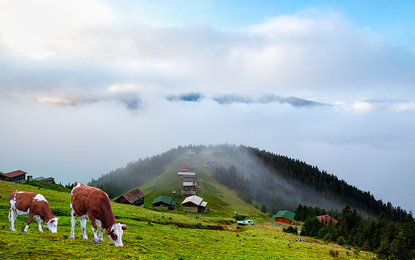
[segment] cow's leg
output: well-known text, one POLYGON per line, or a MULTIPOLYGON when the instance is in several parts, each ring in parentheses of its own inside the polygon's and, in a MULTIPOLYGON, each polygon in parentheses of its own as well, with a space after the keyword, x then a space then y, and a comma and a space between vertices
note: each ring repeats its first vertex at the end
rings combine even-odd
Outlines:
POLYGON ((98 239, 99 241, 103 241, 103 229, 101 224, 102 224, 100 220, 97 220, 95 221, 97 225, 100 229, 99 236, 98 234, 98 239))
POLYGON ((27 233, 29 226, 29 225, 31 222, 34 216, 31 212, 32 211, 29 211, 27 224, 23 231, 25 233, 27 233))
POLYGON ((88 238, 86 234, 86 217, 82 216, 81 218, 80 216, 80 222, 82 233, 83 238, 84 240, 88 240, 88 238))
POLYGON ((39 232, 42 233, 43 233, 43 231, 41 225, 41 218, 39 216, 35 216, 36 219, 38 223, 39 232))
POLYGON ((13 232, 15 232, 15 228, 14 223, 17 217, 17 215, 18 215, 16 210, 14 209, 10 209, 9 212, 9 222, 11 222, 10 229, 13 232))
POLYGON ((75 239, 74 230, 75 232, 76 218, 76 214, 72 208, 72 203, 71 206, 71 230, 70 237, 71 239, 75 239))
POLYGON ((94 218, 89 218, 91 226, 94 236, 94 244, 97 245, 99 244, 99 240, 97 234, 97 227, 96 222, 94 218))

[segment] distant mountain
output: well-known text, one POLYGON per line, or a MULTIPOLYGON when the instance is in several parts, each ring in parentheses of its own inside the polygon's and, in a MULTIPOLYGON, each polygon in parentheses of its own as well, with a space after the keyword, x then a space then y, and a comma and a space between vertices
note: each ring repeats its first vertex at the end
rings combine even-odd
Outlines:
MULTIPOLYGON (((151 181, 168 171, 171 176, 176 175, 181 165, 190 164, 196 166, 196 172, 203 170, 203 173, 216 180, 217 183, 236 191, 237 195, 247 203, 265 206, 270 213, 275 213, 281 209, 295 210, 299 204, 311 206, 315 206, 329 210, 341 210, 347 204, 358 209, 360 213, 367 217, 377 217, 382 211, 395 221, 399 221, 408 213, 399 207, 393 207, 390 202, 386 203, 376 199, 368 192, 361 191, 357 187, 349 185, 346 181, 340 180, 335 176, 299 160, 290 158, 254 148, 244 146, 224 145, 216 145, 214 146, 194 146, 178 147, 160 155, 130 163, 126 167, 118 169, 102 176, 97 180, 91 180, 90 184, 102 188, 112 197, 120 195, 124 192, 136 187, 146 184, 152 186, 152 190, 157 189, 161 182, 155 183, 151 181), (188 149, 194 150, 197 154, 191 159, 185 156, 188 149)), ((212 181, 209 185, 215 185, 212 181)), ((200 188, 203 192, 203 184, 200 188)))

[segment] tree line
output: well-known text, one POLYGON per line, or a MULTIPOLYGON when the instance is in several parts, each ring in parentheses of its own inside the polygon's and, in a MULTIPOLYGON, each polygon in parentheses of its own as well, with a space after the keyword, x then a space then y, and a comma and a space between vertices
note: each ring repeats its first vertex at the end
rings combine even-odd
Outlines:
POLYGON ((366 211, 372 215, 377 216, 382 213, 384 213, 389 216, 391 220, 399 222, 403 221, 407 214, 405 210, 399 207, 393 207, 390 202, 385 203, 381 200, 376 200, 374 196, 368 191, 367 192, 359 190, 357 187, 350 185, 344 180, 339 180, 337 176, 329 174, 325 171, 320 171, 318 167, 309 165, 297 159, 293 159, 288 157, 275 154, 254 148, 248 148, 250 152, 262 161, 268 167, 275 170, 289 180, 292 179, 300 182, 314 189, 326 198, 336 200, 344 204, 348 204, 352 206, 366 211))
POLYGON ((296 221, 305 221, 301 231, 301 235, 318 238, 330 242, 336 242, 340 245, 347 246, 353 246, 368 251, 373 251, 377 253, 379 258, 396 259, 415 259, 415 222, 411 212, 406 214, 401 221, 397 223, 392 221, 389 215, 382 212, 377 219, 368 220, 363 218, 354 208, 353 211, 347 203, 341 212, 332 211, 327 212, 323 209, 304 206, 300 204, 297 208, 296 213, 296 221), (333 221, 325 222, 320 222, 315 216, 328 214, 338 220, 337 225, 333 221))

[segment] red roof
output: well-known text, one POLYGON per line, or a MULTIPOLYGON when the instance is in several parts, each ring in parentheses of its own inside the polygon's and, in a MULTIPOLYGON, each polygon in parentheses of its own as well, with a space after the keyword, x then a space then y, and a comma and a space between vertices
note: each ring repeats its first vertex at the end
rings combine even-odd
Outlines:
POLYGON ((28 173, 21 170, 15 170, 17 171, 13 171, 8 173, 4 173, 3 176, 10 178, 11 178, 27 174, 28 173))
POLYGON ((338 222, 339 221, 335 219, 328 215, 323 215, 315 217, 321 222, 327 223, 327 224, 331 221, 336 225, 338 222))
POLYGON ((133 204, 137 201, 145 197, 145 194, 140 191, 138 188, 127 193, 122 196, 123 197, 131 204, 133 204))

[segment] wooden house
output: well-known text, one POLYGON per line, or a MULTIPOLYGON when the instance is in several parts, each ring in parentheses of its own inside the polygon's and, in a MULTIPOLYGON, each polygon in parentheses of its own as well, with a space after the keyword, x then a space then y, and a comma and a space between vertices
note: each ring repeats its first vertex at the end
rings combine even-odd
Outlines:
POLYGON ((203 199, 202 198, 195 195, 188 197, 181 203, 183 207, 183 211, 185 212, 196 213, 205 213, 207 210, 207 202, 203 201, 203 199))
POLYGON ((55 181, 53 177, 50 177, 46 178, 42 176, 40 177, 35 178, 33 179, 38 181, 45 182, 55 184, 55 181))
POLYGON ((176 208, 176 201, 173 201, 171 197, 163 195, 154 199, 152 203, 154 209, 155 208, 160 209, 175 210, 176 208))
POLYGON ((135 189, 121 196, 115 200, 115 202, 120 203, 133 205, 138 206, 142 206, 144 203, 145 194, 140 191, 139 189, 135 189))
POLYGON ((278 211, 271 219, 271 221, 279 222, 287 224, 294 224, 294 221, 295 213, 292 212, 287 210, 281 210, 283 211, 278 211))
POLYGON ((186 182, 196 181, 197 179, 197 174, 194 172, 178 172, 178 178, 183 181, 186 182))
POLYGON ((25 181, 27 172, 25 172, 21 170, 18 170, 14 171, 2 174, 0 177, 3 180, 8 181, 16 183, 24 183, 25 181))
POLYGON ((328 227, 330 220, 335 226, 338 222, 339 221, 335 219, 328 215, 321 215, 316 217, 320 222, 325 223, 328 227))
POLYGON ((184 198, 194 195, 196 195, 198 190, 198 183, 196 182, 183 182, 183 187, 182 194, 184 198))

